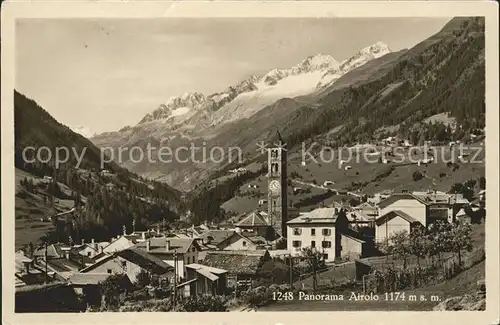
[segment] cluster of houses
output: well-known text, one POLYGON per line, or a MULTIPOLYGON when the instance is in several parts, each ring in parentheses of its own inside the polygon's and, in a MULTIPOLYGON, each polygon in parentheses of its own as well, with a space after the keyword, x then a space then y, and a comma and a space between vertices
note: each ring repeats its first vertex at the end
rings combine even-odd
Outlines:
POLYGON ((332 207, 322 207, 303 213, 287 222, 287 249, 293 255, 300 255, 303 248, 308 247, 318 249, 326 262, 337 262, 357 259, 370 256, 374 251, 375 244, 383 241, 394 233, 405 230, 410 233, 416 225, 428 226, 438 220, 450 222, 461 219, 470 219, 470 214, 475 213, 484 208, 484 191, 480 192, 478 196, 474 201, 470 202, 459 194, 451 194, 435 191, 427 191, 423 192, 403 193, 379 193, 356 207, 345 207, 338 204, 332 207))
POLYGON ((100 284, 112 275, 125 274, 132 284, 137 281, 139 273, 144 272, 176 286, 177 292, 186 296, 198 294, 221 294, 229 287, 252 284, 260 278, 260 271, 263 265, 279 252, 271 250, 280 236, 269 224, 266 212, 254 211, 246 215, 232 229, 221 229, 217 227, 204 225, 195 226, 172 233, 162 233, 158 229, 127 233, 125 226, 122 234, 108 241, 98 242, 93 240, 73 245, 58 243, 39 248, 30 257, 21 251, 16 253, 16 288, 52 282, 62 282, 72 287, 79 294, 86 290, 98 288, 100 284))
POLYGON ((30 257, 20 251, 16 253, 16 288, 51 282, 63 283, 74 289, 77 294, 98 288, 100 284, 112 275, 125 274, 132 283, 136 282, 139 273, 145 272, 167 282, 185 296, 200 294, 221 294, 228 288, 251 284, 260 279, 263 265, 274 258, 285 258, 301 255, 303 248, 309 247, 320 251, 327 264, 371 256, 375 243, 383 240, 398 231, 405 230, 410 232, 417 223, 426 226, 438 220, 454 221, 458 218, 467 218, 467 211, 475 211, 484 206, 484 190, 473 203, 456 194, 431 191, 407 193, 381 193, 354 207, 347 207, 337 203, 329 207, 320 207, 308 212, 290 210, 285 235, 271 226, 268 213, 258 209, 242 216, 234 226, 224 228, 202 224, 174 232, 162 233, 159 229, 127 233, 126 227, 121 235, 104 242, 89 241, 73 245, 58 243, 39 248, 30 257))

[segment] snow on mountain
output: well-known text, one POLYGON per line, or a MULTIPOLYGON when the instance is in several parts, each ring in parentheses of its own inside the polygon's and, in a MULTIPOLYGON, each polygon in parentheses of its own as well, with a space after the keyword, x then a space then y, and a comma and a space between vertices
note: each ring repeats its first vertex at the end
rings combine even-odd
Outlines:
POLYGON ((96 135, 96 133, 91 131, 91 130, 83 126, 70 126, 70 128, 72 131, 81 135, 88 139, 91 138, 96 135))
POLYGON ((332 83, 346 73, 372 60, 390 52, 386 43, 378 42, 361 50, 353 56, 339 63, 331 56, 322 53, 309 56, 293 67, 284 69, 275 68, 262 76, 251 76, 228 88, 223 91, 206 96, 200 93, 186 93, 181 96, 171 98, 151 113, 147 114, 138 124, 159 120, 174 127, 183 125, 189 128, 213 125, 250 117, 263 108, 284 97, 294 97, 309 94, 317 89, 332 83))
POLYGON ((323 70, 334 69, 338 68, 339 64, 334 58, 329 55, 321 54, 317 54, 308 57, 301 62, 295 66, 289 69, 274 69, 270 71, 262 78, 267 86, 272 86, 276 84, 280 80, 289 76, 294 76, 299 74, 310 73, 317 71, 323 70))
POLYGON ((204 95, 197 92, 191 93, 185 93, 178 97, 172 97, 165 103, 160 105, 158 109, 146 115, 138 124, 154 121, 152 120, 168 119, 172 117, 177 117, 185 115, 192 111, 200 108, 206 103, 206 99, 204 95))
POLYGON ((331 84, 341 77, 341 76, 350 71, 354 69, 363 65, 372 60, 380 57, 391 52, 391 51, 387 44, 382 42, 378 42, 370 46, 362 49, 357 53, 341 62, 337 68, 329 69, 322 77, 317 86, 317 88, 321 88, 331 84))
POLYGON ((265 107, 284 97, 295 97, 305 95, 314 91, 318 82, 322 75, 322 71, 315 71, 294 75, 290 75, 279 80, 280 81, 269 85, 267 77, 263 77, 260 81, 256 83, 257 89, 253 91, 242 93, 233 100, 214 112, 212 117, 213 125, 219 124, 225 122, 230 122, 249 117, 256 113, 265 107))

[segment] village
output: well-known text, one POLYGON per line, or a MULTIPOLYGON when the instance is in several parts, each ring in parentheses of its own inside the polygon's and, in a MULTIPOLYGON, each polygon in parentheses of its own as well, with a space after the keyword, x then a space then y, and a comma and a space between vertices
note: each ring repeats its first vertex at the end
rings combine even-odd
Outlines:
MULTIPOLYGON (((307 212, 288 206, 287 193, 288 182, 286 149, 279 147, 268 149, 268 197, 260 200, 257 209, 239 216, 233 224, 206 223, 178 229, 167 229, 163 223, 149 229, 139 230, 123 226, 123 233, 106 241, 57 243, 33 248, 31 252, 16 251, 16 307, 21 311, 44 308, 94 310, 113 305, 118 308, 136 292, 143 292, 145 299, 152 297, 182 301, 193 297, 234 297, 236 310, 265 304, 297 289, 304 298, 306 293, 329 292, 347 283, 358 287, 361 294, 384 291, 383 284, 377 283, 370 290, 369 279, 380 269, 394 268, 405 269, 414 262, 415 258, 429 261, 428 257, 439 254, 439 259, 432 258, 432 267, 458 272, 469 255, 476 263, 484 258, 484 243, 473 248, 470 238, 453 246, 458 248, 419 252, 411 249, 409 242, 417 240, 420 246, 433 245, 432 238, 441 231, 455 234, 462 230, 451 225, 481 224, 485 216, 485 190, 474 193, 473 199, 469 200, 459 193, 447 193, 435 190, 417 191, 403 193, 386 191, 368 197, 357 205, 335 202, 326 206, 322 204, 307 212), (273 292, 258 292, 246 300, 238 300, 245 293, 262 290, 263 286, 272 287, 273 292), (109 291, 110 284, 118 278, 126 282, 119 291, 109 291), (64 291, 65 303, 57 302, 58 291, 64 291), (458 262, 453 259, 458 251, 458 262), (409 246, 405 253, 401 247, 409 246), (40 298, 48 304, 40 304, 40 298)), ((363 193, 351 193, 359 198, 363 193)), ((470 236, 466 229, 465 236, 470 236)))

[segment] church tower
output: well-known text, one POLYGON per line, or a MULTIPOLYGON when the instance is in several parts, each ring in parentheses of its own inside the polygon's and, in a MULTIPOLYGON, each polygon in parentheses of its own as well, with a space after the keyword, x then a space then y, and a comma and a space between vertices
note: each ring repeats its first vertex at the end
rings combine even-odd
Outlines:
POLYGON ((288 212, 287 185, 287 155, 286 146, 278 131, 278 141, 273 148, 268 148, 268 211, 270 223, 275 229, 280 230, 283 237, 286 237, 286 225, 288 212))

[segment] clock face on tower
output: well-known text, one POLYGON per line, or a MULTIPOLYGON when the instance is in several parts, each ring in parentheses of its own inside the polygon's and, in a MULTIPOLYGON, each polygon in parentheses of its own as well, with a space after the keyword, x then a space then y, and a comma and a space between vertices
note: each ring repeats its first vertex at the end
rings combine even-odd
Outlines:
POLYGON ((280 189, 281 189, 281 185, 279 181, 277 180, 272 180, 269 184, 269 188, 271 191, 272 192, 276 194, 279 193, 280 189))

